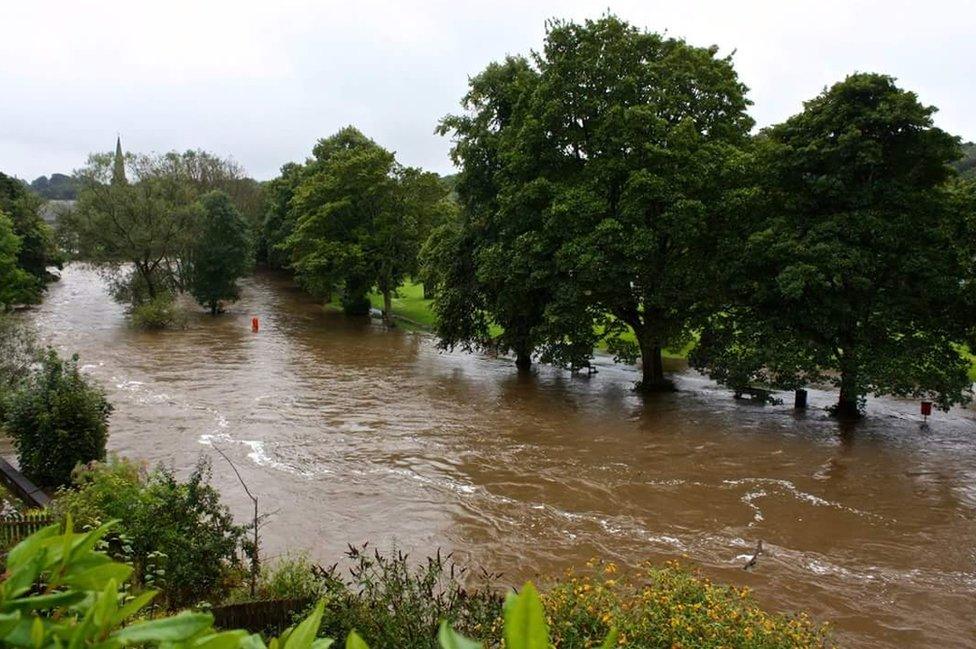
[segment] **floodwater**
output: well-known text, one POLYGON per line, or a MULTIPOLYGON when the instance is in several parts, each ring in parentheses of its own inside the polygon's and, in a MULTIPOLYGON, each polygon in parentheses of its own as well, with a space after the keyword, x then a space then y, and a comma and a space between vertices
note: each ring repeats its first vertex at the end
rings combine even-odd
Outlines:
POLYGON ((444 547, 465 560, 502 572, 513 583, 602 557, 626 564, 683 557, 713 578, 754 588, 763 605, 781 611, 804 610, 835 627, 835 639, 846 647, 976 647, 976 420, 969 409, 936 414, 923 426, 914 403, 872 399, 867 421, 845 428, 822 414, 832 396, 814 391, 807 414, 796 415, 791 407, 744 404, 690 371, 677 374, 678 393, 643 399, 629 391, 637 373, 604 360, 590 379, 541 366, 533 377, 519 378, 508 360, 439 351, 428 335, 392 331, 325 311, 280 276, 260 274, 244 282, 242 300, 222 317, 194 316, 185 332, 134 332, 91 269, 71 265, 32 315, 42 338, 66 353, 80 352, 84 368, 106 388, 114 406, 109 448, 121 454, 189 469, 202 454, 213 456, 214 480, 241 521, 247 520, 250 504, 228 465, 212 451, 215 443, 233 459, 270 518, 263 537, 268 555, 304 548, 323 563, 336 560, 348 542, 400 548, 422 555, 444 547), (740 569, 759 538, 767 548, 754 572, 740 569), (260 317, 260 333, 250 332, 251 316, 260 317))

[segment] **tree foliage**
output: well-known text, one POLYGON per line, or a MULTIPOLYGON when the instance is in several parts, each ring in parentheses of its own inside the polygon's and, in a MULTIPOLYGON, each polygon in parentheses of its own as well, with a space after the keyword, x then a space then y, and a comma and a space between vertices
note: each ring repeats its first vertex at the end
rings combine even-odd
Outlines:
POLYGON ((36 284, 31 301, 38 301, 45 284, 52 279, 47 269, 53 266, 60 268, 63 263, 63 258, 56 246, 53 229, 44 222, 39 213, 42 200, 27 189, 22 182, 15 178, 0 173, 0 212, 5 213, 10 220, 13 232, 20 240, 19 249, 16 254, 17 266, 28 273, 36 279, 36 284))
MULTIPOLYGON (((447 190, 435 175, 399 165, 393 155, 352 127, 346 127, 331 137, 318 141, 298 183, 285 179, 271 190, 289 196, 287 216, 271 211, 268 216, 290 226, 290 230, 278 246, 288 252, 291 266, 302 285, 321 296, 331 296, 333 287, 341 287, 343 308, 349 313, 362 314, 369 309, 366 293, 374 288, 384 295, 386 307, 383 318, 391 325, 391 296, 409 275, 417 272, 417 259, 421 243, 440 214, 447 211, 447 190)), ((280 225, 273 234, 281 232, 280 225)))
POLYGON ((162 566, 164 578, 158 582, 168 607, 175 608, 219 599, 238 571, 244 528, 235 524, 227 507, 221 503, 219 493, 210 483, 210 465, 200 462, 185 481, 178 479, 172 470, 161 466, 147 474, 132 462, 114 460, 106 464, 98 463, 77 473, 73 490, 62 492, 58 499, 58 509, 84 525, 97 525, 106 520, 119 520, 119 529, 128 540, 138 583, 144 584, 153 559, 162 566))
POLYGON ((958 157, 958 140, 932 125, 933 108, 920 104, 915 94, 898 88, 889 76, 855 73, 806 104, 804 111, 759 136, 753 158, 754 185, 739 191, 738 200, 730 202, 729 227, 718 266, 724 267, 724 301, 717 305, 692 359, 694 364, 717 378, 739 382, 759 381, 785 387, 827 381, 839 386, 838 415, 858 415, 867 393, 931 398, 944 408, 968 398, 967 363, 960 358, 957 345, 966 340, 972 318, 963 310, 972 278, 972 233, 960 197, 949 190, 950 162, 958 157))
POLYGON ((621 358, 643 356, 645 390, 666 387, 660 355, 662 348, 687 341, 705 282, 699 270, 707 256, 716 206, 721 202, 727 163, 735 148, 745 144, 752 121, 746 114, 745 88, 738 80, 729 58, 718 57, 716 48, 696 48, 682 41, 638 30, 610 15, 595 21, 550 23, 543 50, 530 62, 516 57, 491 66, 473 80, 464 102, 469 114, 445 119, 441 130, 455 135, 454 157, 462 166, 456 189, 468 216, 456 252, 472 259, 466 268, 455 264, 456 285, 477 287, 473 318, 461 295, 446 293, 437 306, 445 345, 468 344, 484 334, 488 321, 503 327, 502 346, 523 358, 532 351, 572 366, 582 365, 592 352, 595 325, 621 358), (626 344, 628 330, 636 337, 638 350, 626 344))
POLYGON ((197 301, 214 315, 218 313, 221 301, 234 301, 239 295, 237 280, 248 272, 252 265, 249 227, 224 192, 215 191, 203 196, 200 201, 203 208, 197 236, 190 252, 190 290, 197 301))
POLYGON ((13 221, 0 209, 0 312, 6 311, 11 305, 31 303, 37 301, 39 297, 40 287, 38 280, 19 265, 18 258, 22 243, 22 239, 14 231, 13 221))
POLYGON ((112 409, 101 390, 79 373, 77 355, 68 360, 61 359, 53 349, 41 358, 40 367, 26 378, 11 396, 7 405, 5 427, 13 439, 17 452, 19 465, 24 474, 42 486, 55 487, 70 484, 72 472, 77 465, 105 458, 108 433, 108 419, 112 409))

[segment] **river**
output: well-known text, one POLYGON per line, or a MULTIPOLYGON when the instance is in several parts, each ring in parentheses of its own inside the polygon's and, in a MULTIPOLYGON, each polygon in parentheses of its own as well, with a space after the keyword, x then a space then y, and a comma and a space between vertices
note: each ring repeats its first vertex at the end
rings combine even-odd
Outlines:
POLYGON ((29 313, 42 339, 66 353, 79 352, 84 369, 104 386, 113 405, 110 451, 188 471, 201 455, 213 455, 214 481, 241 522, 247 520, 250 504, 228 465, 212 451, 216 443, 233 459, 270 518, 262 534, 266 555, 306 548, 319 561, 332 563, 350 542, 427 554, 439 547, 454 551, 460 560, 501 572, 512 584, 601 557, 627 563, 680 558, 716 579, 751 587, 768 609, 809 611, 818 621, 830 621, 841 645, 871 647, 974 646, 976 642, 976 423, 971 409, 936 414, 924 425, 913 402, 870 400, 870 417, 856 425, 839 425, 822 412, 833 396, 812 390, 809 411, 737 402, 726 391, 688 370, 676 374, 679 393, 642 398, 629 390, 637 372, 601 358, 596 376, 585 378, 543 366, 526 379, 505 359, 439 351, 429 335, 394 331, 326 311, 280 276, 261 273, 243 282, 242 299, 220 318, 194 314, 184 331, 146 332, 132 330, 94 271, 71 264, 41 306, 29 313), (759 538, 767 548, 754 572, 740 568, 759 538), (250 332, 251 316, 260 317, 260 333, 250 332))

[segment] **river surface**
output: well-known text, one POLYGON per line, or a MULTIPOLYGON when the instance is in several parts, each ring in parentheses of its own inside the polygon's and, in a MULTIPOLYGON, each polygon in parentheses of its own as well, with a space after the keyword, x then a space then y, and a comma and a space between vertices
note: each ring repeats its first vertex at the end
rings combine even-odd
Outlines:
POLYGON ((322 563, 336 560, 348 543, 369 542, 425 554, 444 547, 468 562, 502 572, 512 584, 528 577, 550 575, 598 556, 631 565, 642 560, 682 559, 720 580, 751 587, 765 606, 779 611, 808 610, 818 621, 830 621, 841 645, 871 647, 976 647, 976 423, 970 409, 936 414, 923 426, 915 403, 872 399, 867 421, 842 427, 822 412, 832 395, 813 391, 808 412, 796 415, 790 406, 762 406, 731 400, 729 393, 690 371, 677 374, 678 393, 643 399, 630 391, 636 372, 603 359, 590 379, 541 366, 532 377, 520 378, 506 359, 439 351, 429 335, 393 331, 326 311, 280 276, 260 274, 243 282, 243 298, 222 316, 193 315, 186 331, 144 332, 132 330, 95 272, 73 264, 30 316, 43 340, 68 353, 79 352, 84 368, 104 386, 115 409, 111 422, 110 450, 188 471, 201 455, 213 455, 214 481, 241 522, 247 521, 250 504, 229 467, 211 448, 217 443, 235 462, 270 518, 262 536, 267 555, 305 548, 322 563), (753 573, 740 568, 760 538, 767 550, 753 573), (260 317, 260 333, 250 332, 251 316, 260 317))

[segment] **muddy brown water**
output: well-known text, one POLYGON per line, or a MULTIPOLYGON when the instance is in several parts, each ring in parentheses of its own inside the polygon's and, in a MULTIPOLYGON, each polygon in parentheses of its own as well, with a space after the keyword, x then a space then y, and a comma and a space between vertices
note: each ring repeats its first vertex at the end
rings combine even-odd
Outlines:
POLYGON ((976 421, 971 410, 938 413, 922 426, 915 403, 872 399, 867 421, 843 427, 822 413, 832 395, 813 391, 808 413, 797 416, 790 406, 761 406, 736 402, 714 384, 688 371, 676 374, 680 393, 643 399, 629 391, 637 372, 602 359, 596 376, 583 378, 542 366, 530 378, 519 378, 508 360, 439 351, 428 335, 391 331, 325 311, 280 276, 260 274, 244 282, 242 300, 222 317, 193 316, 186 331, 150 333, 131 330, 94 271, 69 265, 43 305, 29 314, 43 339, 65 352, 79 352, 85 369, 105 387, 115 408, 109 448, 118 453, 188 470, 201 455, 214 455, 214 481, 240 520, 247 520, 249 503, 232 473, 210 446, 217 443, 235 460, 270 519, 263 536, 268 555, 305 548, 318 560, 332 563, 350 541, 428 553, 439 547, 455 551, 464 561, 501 571, 512 584, 601 557, 625 563, 683 558, 715 579, 753 587, 764 606, 781 611, 804 610, 835 627, 835 639, 845 647, 976 646, 976 421), (740 568, 759 538, 768 550, 753 573, 740 568), (260 317, 260 333, 250 332, 250 317, 260 317))

